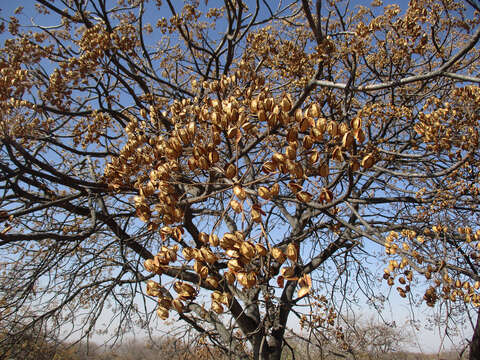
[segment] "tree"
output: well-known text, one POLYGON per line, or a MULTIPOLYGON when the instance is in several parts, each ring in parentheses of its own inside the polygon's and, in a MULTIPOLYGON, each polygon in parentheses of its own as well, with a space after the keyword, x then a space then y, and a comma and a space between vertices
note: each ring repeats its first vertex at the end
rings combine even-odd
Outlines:
MULTIPOLYGON (((374 0, 371 8, 339 1, 246 2, 227 0, 219 7, 201 1, 94 0, 35 1, 37 15, 30 20, 32 9, 19 9, 0 26, 6 39, 0 56, 1 168, 2 208, 0 302, 2 322, 33 313, 29 326, 47 320, 56 327, 67 325, 86 336, 107 308, 119 337, 136 324, 147 328, 152 320, 147 298, 156 298, 159 318, 177 317, 207 341, 234 358, 279 359, 288 342, 285 338, 287 320, 294 315, 311 328, 323 323, 343 335, 335 318, 359 290, 371 301, 379 297, 373 281, 381 276, 403 296, 415 301, 414 284, 428 284, 423 298, 429 307, 439 303, 463 307, 472 317, 480 304, 478 189, 479 66, 480 10, 474 1, 411 0, 406 9, 374 0), (375 274, 365 261, 377 261, 380 246, 390 258, 384 274, 375 274), (324 313, 301 311, 306 303, 329 309, 324 313)), ((480 326, 477 321, 470 347, 471 360, 480 356, 480 326)))

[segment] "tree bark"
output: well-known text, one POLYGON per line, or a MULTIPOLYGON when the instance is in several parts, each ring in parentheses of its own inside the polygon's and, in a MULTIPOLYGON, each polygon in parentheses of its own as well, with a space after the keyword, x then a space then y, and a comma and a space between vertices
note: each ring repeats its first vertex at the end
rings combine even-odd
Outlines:
POLYGON ((480 359, 480 308, 477 314, 477 319, 474 331, 470 345, 469 350, 469 360, 476 360, 480 359))

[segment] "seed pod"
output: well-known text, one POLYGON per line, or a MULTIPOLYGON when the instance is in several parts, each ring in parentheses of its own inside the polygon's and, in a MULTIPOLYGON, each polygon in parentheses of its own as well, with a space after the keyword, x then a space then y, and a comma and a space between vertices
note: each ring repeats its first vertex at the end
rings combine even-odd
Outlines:
POLYGON ((297 262, 298 258, 298 247, 294 244, 292 243, 288 244, 288 245, 285 253, 288 259, 289 259, 293 262, 297 262))
POLYGON ((158 307, 156 311, 157 315, 163 320, 165 320, 169 317, 169 313, 168 309, 166 309, 162 307, 158 307))
POLYGON ((233 188, 233 191, 236 196, 241 200, 245 200, 246 196, 246 192, 245 191, 241 186, 237 185, 236 184, 233 188))
POLYGON ((243 287, 247 287, 248 286, 247 277, 247 273, 243 272, 238 272, 236 275, 237 280, 243 287))
POLYGON ((301 122, 303 118, 303 113, 301 109, 299 107, 295 112, 295 121, 297 122, 301 122))
POLYGON ((302 145, 304 149, 308 150, 311 149, 314 143, 314 138, 312 136, 308 135, 306 135, 303 139, 302 145))
POLYGON ((243 209, 242 205, 237 201, 235 200, 231 200, 230 203, 230 207, 237 213, 242 213, 243 209))
POLYGON ((195 261, 193 269, 199 275, 201 279, 206 279, 208 275, 208 267, 201 262, 197 261, 195 261))
POLYGON ((258 190, 258 195, 264 199, 267 200, 271 199, 271 194, 267 187, 261 186, 258 190))
POLYGON ((295 276, 295 267, 293 266, 289 267, 286 267, 281 269, 281 273, 283 277, 287 280, 298 280, 298 278, 299 277, 295 276))
POLYGON ((203 243, 204 244, 208 243, 209 239, 209 235, 204 232, 200 232, 198 236, 199 241, 203 243))
POLYGON ((240 252, 246 259, 251 260, 255 255, 255 248, 251 243, 247 242, 243 242, 240 247, 240 252))
POLYGON ((306 203, 310 202, 312 199, 312 195, 309 193, 305 191, 301 191, 297 193, 296 196, 299 201, 306 203))
POLYGON ((374 158, 372 154, 368 154, 363 158, 361 162, 361 166, 365 169, 367 169, 371 168, 374 164, 375 163, 374 158))
POLYGON ((365 140, 365 134, 364 132, 361 128, 354 131, 354 136, 358 143, 360 144, 364 142, 365 140))
POLYGON ((354 139, 354 137, 350 131, 348 131, 343 135, 342 142, 342 147, 348 149, 352 146, 354 139))
POLYGON ((268 253, 266 248, 262 245, 258 243, 256 244, 255 245, 255 249, 257 253, 261 256, 266 256, 268 253))
POLYGON ((291 102, 288 98, 289 97, 284 97, 281 102, 282 109, 285 113, 286 112, 290 111, 292 107, 292 103, 291 102))
POLYGON ((319 170, 319 175, 322 177, 328 177, 329 173, 329 166, 328 159, 327 159, 320 165, 319 170))
POLYGON ((172 300, 172 305, 178 313, 182 313, 184 310, 184 306, 181 300, 177 299, 173 299, 175 300, 172 300))
POLYGON ((298 298, 301 298, 307 295, 310 291, 310 289, 306 287, 301 287, 298 291, 298 298))
POLYGON ((260 223, 261 221, 261 212, 257 209, 252 207, 251 212, 251 219, 253 222, 260 223))
POLYGON ((218 259, 214 253, 209 249, 204 247, 203 246, 200 250, 203 258, 206 263, 211 265, 211 264, 215 263, 218 259))
POLYGON ((278 263, 283 264, 284 261, 285 263, 286 257, 282 251, 281 249, 277 248, 272 248, 271 253, 272 256, 278 263))
POLYGON ((219 244, 219 238, 217 234, 211 234, 209 237, 209 242, 212 247, 217 247, 219 244))
POLYGON ((211 309, 218 314, 222 314, 224 311, 223 306, 219 303, 216 301, 212 301, 211 309))
POLYGON ((224 277, 226 280, 228 284, 233 285, 235 281, 235 276, 232 272, 228 271, 224 273, 224 277))
POLYGON ((276 183, 269 189, 272 196, 272 198, 277 197, 279 193, 279 185, 280 184, 276 183))
POLYGON ((156 282, 152 280, 148 280, 147 283, 147 287, 146 291, 147 295, 155 297, 157 297, 161 295, 161 285, 156 282))
POLYGON ((213 288, 218 288, 219 284, 216 278, 212 277, 213 276, 208 276, 205 280, 206 283, 213 288))
POLYGON ((229 164, 225 169, 225 176, 229 179, 233 179, 237 174, 237 169, 235 165, 233 164, 229 164))
POLYGON ((243 270, 243 267, 241 263, 238 259, 232 259, 227 262, 227 266, 230 271, 234 273, 241 272, 239 271, 243 270))
POLYGON ((257 281, 256 273, 254 271, 250 271, 247 275, 247 280, 246 278, 247 284, 247 288, 251 288, 256 285, 257 281))
POLYGON ((274 172, 276 170, 276 166, 274 162, 270 161, 268 161, 264 163, 262 167, 262 171, 268 174, 274 172))

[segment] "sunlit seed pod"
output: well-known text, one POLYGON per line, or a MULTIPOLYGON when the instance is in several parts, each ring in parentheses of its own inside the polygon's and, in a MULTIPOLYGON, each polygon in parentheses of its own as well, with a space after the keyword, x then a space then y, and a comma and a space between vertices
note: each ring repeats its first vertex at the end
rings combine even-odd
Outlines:
POLYGON ((239 258, 240 256, 240 252, 237 250, 233 249, 229 249, 225 251, 226 255, 231 258, 239 258))
POLYGON ((319 104, 315 103, 312 103, 307 110, 307 115, 310 116, 314 117, 316 118, 320 116, 320 108, 319 104))
POLYGON ((313 128, 310 128, 310 135, 316 142, 320 142, 323 141, 323 137, 324 133, 319 129, 315 127, 311 127, 313 128))
POLYGON ((341 147, 340 146, 336 146, 338 147, 335 147, 332 153, 332 159, 338 162, 343 162, 344 160, 343 152, 341 147))
POLYGON ((251 243, 247 242, 242 242, 241 246, 240 247, 240 252, 246 259, 250 260, 254 257, 256 253, 255 248, 251 243))
POLYGON ((242 213, 243 209, 242 205, 236 200, 231 200, 230 203, 230 207, 237 213, 242 213))
POLYGON ((290 260, 295 263, 298 259, 298 248, 295 244, 291 243, 289 244, 288 245, 285 254, 289 260, 290 260))
POLYGON ((408 281, 412 281, 413 277, 413 272, 411 271, 409 271, 406 276, 407 276, 408 281))
POLYGON ((289 146, 285 149, 285 151, 286 157, 291 160, 293 160, 295 159, 297 154, 296 153, 296 148, 289 146))
POLYGON ((245 200, 246 198, 246 192, 244 188, 243 189, 240 185, 236 185, 233 187, 233 191, 236 196, 241 200, 245 200))
POLYGON ((305 191, 299 191, 296 195, 297 199, 302 202, 307 203, 311 201, 312 199, 312 195, 309 193, 305 191))
POLYGON ((260 223, 261 221, 261 213, 257 210, 258 209, 252 208, 250 213, 251 219, 253 222, 260 223))
POLYGON ((145 269, 149 272, 154 273, 155 271, 156 266, 154 264, 154 260, 152 259, 148 259, 144 261, 144 265, 145 269))
POLYGON ((284 97, 281 102, 282 110, 285 112, 289 112, 292 108, 292 104, 290 100, 286 97, 284 97))
POLYGON ((194 256, 194 252, 192 248, 186 247, 182 249, 182 254, 184 258, 186 261, 190 261, 194 256))
POLYGON ((209 235, 208 234, 204 232, 200 232, 198 235, 198 240, 204 244, 208 243, 209 239, 209 235))
POLYGON ((285 267, 281 269, 281 275, 287 280, 298 280, 298 278, 295 274, 295 267, 293 266, 289 267, 285 267))
POLYGON ((274 172, 276 170, 276 166, 274 162, 270 161, 266 161, 262 166, 262 170, 263 172, 268 174, 274 172))
POLYGON ((228 284, 232 285, 235 281, 235 275, 230 271, 228 271, 224 273, 224 277, 228 284))
POLYGON ((312 287, 312 282, 311 278, 309 274, 305 274, 299 279, 298 284, 301 287, 305 287, 309 289, 312 287))
POLYGON ((349 130, 348 125, 344 122, 342 122, 338 127, 339 136, 343 137, 349 130))
POLYGON ((258 190, 258 195, 264 199, 267 200, 271 199, 272 196, 268 188, 261 186, 258 190))
POLYGON ((295 111, 295 115, 294 117, 296 122, 301 122, 303 118, 303 113, 301 109, 299 108, 295 111))
POLYGON ((456 288, 460 288, 462 287, 462 283, 458 278, 455 282, 455 286, 456 288))
POLYGON ((247 277, 247 273, 242 271, 243 272, 240 272, 236 273, 236 277, 238 282, 244 287, 246 287, 248 286, 247 277))
POLYGON ((219 155, 217 151, 215 150, 213 150, 209 152, 208 156, 208 160, 210 164, 214 164, 218 162, 219 160, 219 155))
POLYGON ((217 234, 211 234, 209 237, 209 242, 212 247, 216 247, 218 246, 220 241, 219 242, 219 238, 217 234))
POLYGON ((308 293, 309 295, 310 289, 306 287, 301 287, 298 291, 298 298, 301 298, 307 295, 308 293))
POLYGON ((323 161, 319 167, 319 175, 322 177, 328 177, 329 175, 329 165, 328 160, 323 161))
POLYGON ((311 149, 314 143, 314 138, 312 136, 308 135, 306 135, 303 139, 302 144, 303 148, 307 150, 311 149))
POLYGON ((257 112, 258 121, 261 123, 266 121, 267 119, 267 117, 265 111, 262 109, 257 112))
POLYGON ((157 297, 161 295, 161 285, 156 282, 152 280, 148 280, 147 283, 146 293, 150 296, 157 297))
POLYGON ((280 153, 277 152, 272 155, 272 162, 276 164, 280 164, 285 162, 286 160, 286 156, 280 153))
POLYGON ((374 165, 375 161, 373 156, 372 154, 368 154, 363 158, 361 162, 361 166, 365 169, 369 169, 370 168, 374 165))
POLYGON ((161 318, 159 319, 166 320, 169 316, 169 311, 166 309, 162 307, 158 307, 156 311, 157 315, 161 318))
POLYGON ((361 118, 357 117, 356 117, 351 120, 350 125, 353 130, 356 130, 360 128, 362 123, 362 122, 361 118))
POLYGON ((326 130, 331 137, 332 138, 334 138, 338 136, 339 135, 339 131, 337 122, 333 120, 332 120, 327 123, 326 130))
POLYGON ((222 314, 224 312, 224 308, 223 307, 220 303, 216 301, 212 301, 211 308, 214 312, 218 314, 222 314))
POLYGON ((352 146, 354 141, 354 137, 350 131, 348 131, 343 135, 342 142, 342 147, 348 149, 352 146))
POLYGON ((206 280, 205 278, 205 283, 209 285, 210 287, 214 288, 218 288, 219 284, 217 279, 216 278, 211 276, 207 276, 206 280))
POLYGON ((406 293, 405 292, 402 288, 398 287, 397 286, 397 290, 400 296, 404 298, 406 297, 406 293))
POLYGON ((431 273, 427 271, 424 275, 427 280, 431 279, 431 273))
POLYGON ((386 267, 385 269, 384 267, 384 274, 390 275, 390 274, 392 270, 390 267, 386 267))
POLYGON ((250 271, 247 275, 247 280, 246 278, 247 284, 247 288, 251 288, 257 284, 257 280, 256 273, 254 271, 250 271))
POLYGON ((172 300, 172 305, 175 310, 179 313, 183 313, 184 309, 184 306, 181 300, 177 299, 173 299, 175 300, 172 300))
POLYGON ((198 167, 203 170, 208 170, 210 166, 208 160, 205 156, 201 156, 197 161, 198 167))
POLYGON ((237 169, 235 165, 233 164, 229 164, 225 169, 225 176, 229 179, 233 179, 237 174, 237 169))
POLYGON ((195 261, 193 268, 196 273, 203 279, 206 279, 208 275, 208 268, 205 264, 201 263, 203 262, 195 261))
POLYGON ((211 293, 211 299, 215 301, 221 302, 222 294, 223 293, 217 290, 216 290, 211 293))
POLYGON ((227 262, 227 266, 230 271, 234 273, 235 273, 239 272, 243 270, 243 266, 239 260, 237 259, 232 259, 227 262))
POLYGON ((387 282, 389 286, 393 286, 394 284, 394 279, 391 277, 389 277, 387 281, 387 282))
POLYGON ((271 97, 267 98, 263 101, 263 106, 265 110, 271 112, 273 110, 275 103, 274 99, 271 97))
POLYGON ((361 144, 365 141, 365 135, 364 131, 361 128, 354 131, 354 136, 358 143, 361 144))
POLYGON ((186 127, 187 132, 190 142, 192 142, 194 140, 195 136, 195 123, 196 122, 192 121, 188 123, 187 128, 186 127))
POLYGON ((228 307, 230 307, 232 303, 233 299, 232 295, 231 294, 227 292, 223 292, 221 295, 220 302, 228 307))
POLYGON ((241 134, 241 133, 239 129, 235 127, 231 128, 227 131, 227 137, 230 139, 236 139, 240 132, 240 136, 241 134))
POLYGON ((199 166, 197 161, 194 157, 190 157, 188 160, 188 166, 191 171, 192 171, 196 170, 199 166))
POLYGON ((272 198, 273 198, 278 196, 280 187, 278 183, 275 183, 275 184, 271 186, 269 190, 272 196, 272 198))
POLYGON ((215 263, 218 259, 214 253, 209 249, 204 247, 203 247, 199 250, 201 250, 201 253, 204 260, 207 264, 211 264, 215 263))
POLYGON ((267 249, 262 245, 258 243, 255 244, 255 249, 257 253, 261 256, 266 256, 268 253, 267 249))
POLYGON ((281 249, 277 248, 272 248, 271 250, 271 254, 272 256, 278 263, 283 264, 284 261, 285 263, 286 257, 284 253, 283 253, 281 249))
POLYGON ((320 158, 320 155, 318 151, 317 150, 313 150, 308 159, 311 164, 315 164, 320 158))
POLYGON ((250 109, 252 113, 256 113, 258 110, 258 100, 254 99, 250 102, 250 109))
POLYGON ((406 284, 405 278, 401 277, 397 280, 399 280, 399 283, 403 285, 406 284))
POLYGON ((302 186, 292 181, 288 183, 288 186, 292 193, 296 194, 298 192, 303 190, 302 186))

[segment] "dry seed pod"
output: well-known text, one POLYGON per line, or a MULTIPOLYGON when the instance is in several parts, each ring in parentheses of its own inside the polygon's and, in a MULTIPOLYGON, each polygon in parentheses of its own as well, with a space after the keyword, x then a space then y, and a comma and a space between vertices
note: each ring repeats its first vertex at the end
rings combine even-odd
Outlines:
POLYGON ((265 122, 267 119, 265 111, 262 109, 257 112, 257 115, 259 122, 265 122))
POLYGON ((308 150, 311 149, 314 143, 314 138, 312 136, 308 135, 306 135, 303 139, 302 145, 304 149, 308 150))
POLYGON ((247 242, 243 242, 240 247, 240 252, 246 259, 251 260, 255 255, 255 248, 251 243, 247 242))
POLYGON ((229 250, 225 250, 227 251, 225 252, 228 257, 233 258, 240 258, 240 252, 238 250, 232 249, 227 249, 229 250))
POLYGON ((161 285, 156 282, 152 280, 148 280, 147 283, 146 293, 150 296, 157 297, 161 295, 161 285))
POLYGON ((285 287, 284 286, 284 280, 283 276, 278 276, 277 279, 277 285, 281 288, 285 287))
POLYGON ((303 189, 302 186, 301 186, 296 183, 292 181, 288 184, 289 189, 295 194, 303 189))
POLYGON ((280 184, 276 183, 269 189, 271 194, 273 198, 278 196, 279 192, 279 185, 280 184))
POLYGON ((332 153, 332 157, 335 161, 342 162, 344 161, 344 157, 343 154, 342 149, 340 146, 336 146, 333 151, 332 153))
POLYGON ((342 139, 342 147, 348 149, 352 146, 354 141, 354 137, 350 131, 349 131, 345 133, 342 139))
POLYGON ((253 271, 252 271, 247 274, 247 280, 246 278, 247 284, 247 288, 251 288, 256 285, 257 281, 256 273, 253 271))
POLYGON ((351 128, 355 130, 359 129, 361 126, 362 122, 361 118, 357 117, 356 117, 352 119, 350 123, 351 128))
POLYGON ((298 259, 298 247, 294 244, 292 243, 288 244, 288 245, 285 253, 288 259, 295 263, 298 259))
POLYGON ((262 170, 263 172, 268 174, 274 172, 276 170, 276 166, 274 162, 270 161, 263 163, 262 170))
POLYGON ((205 280, 206 283, 213 288, 218 288, 219 284, 216 278, 212 277, 213 276, 208 276, 205 280))
POLYGON ((236 274, 237 280, 243 287, 247 287, 248 286, 247 277, 247 273, 243 272, 239 272, 236 274))
POLYGON ((235 276, 232 272, 228 271, 224 273, 224 277, 226 280, 228 284, 233 285, 235 281, 235 276))
POLYGON ((272 196, 270 192, 267 187, 261 186, 258 190, 258 195, 264 199, 267 200, 271 199, 272 196))
POLYGON ((287 112, 291 110, 292 106, 292 104, 290 100, 286 97, 284 97, 281 102, 282 110, 285 112, 287 112))
POLYGON ((237 169, 235 165, 233 164, 229 164, 225 169, 225 176, 229 179, 233 179, 237 174, 237 169))
POLYGON ((363 158, 361 162, 361 166, 365 169, 367 169, 371 168, 374 164, 375 163, 374 158, 372 154, 368 154, 363 158))
POLYGON ((184 310, 184 306, 182 302, 178 299, 174 299, 173 301, 172 299, 172 305, 178 313, 182 313, 184 310))
POLYGON ((209 235, 204 232, 200 232, 198 236, 199 241, 203 243, 204 244, 208 243, 209 239, 209 235))
POLYGON ((364 131, 361 128, 354 131, 354 136, 358 143, 362 144, 365 140, 365 135, 364 131))
POLYGON ((271 254, 272 256, 278 263, 283 264, 284 261, 285 263, 286 257, 280 248, 272 248, 271 250, 271 254))
POLYGON ((230 271, 234 273, 241 272, 239 271, 243 270, 243 267, 241 263, 238 259, 232 259, 227 262, 227 266, 230 271))
POLYGON ((262 215, 260 211, 256 208, 252 207, 251 212, 251 219, 253 222, 260 223, 261 221, 261 215, 262 215))
POLYGON ((329 175, 329 164, 328 159, 322 163, 319 168, 319 175, 322 177, 328 177, 329 175))
POLYGON ((241 213, 243 211, 243 207, 242 206, 239 202, 235 200, 231 200, 230 203, 230 207, 237 213, 241 213))
POLYGON ((208 267, 201 262, 197 261, 195 261, 193 269, 199 275, 201 279, 206 279, 208 275, 208 267))
POLYGON ((224 311, 223 307, 220 303, 216 301, 212 301, 211 308, 214 312, 218 314, 222 314, 224 311))
POLYGON ((282 276, 287 280, 298 280, 298 277, 295 276, 295 267, 293 266, 290 267, 282 268, 281 271, 282 276))
POLYGON ((301 287, 305 287, 309 289, 312 287, 312 281, 310 276, 311 275, 305 274, 299 279, 298 284, 301 287))
POLYGON ((305 191, 301 191, 297 193, 296 196, 299 201, 306 203, 310 202, 312 199, 312 195, 309 193, 305 191))
POLYGON ((261 256, 266 256, 268 253, 267 249, 262 245, 258 243, 256 244, 255 245, 255 249, 257 253, 261 256))
POLYGON ((245 200, 246 196, 246 193, 244 189, 239 185, 235 185, 233 188, 233 191, 236 196, 241 200, 245 200))
POLYGON ((169 317, 169 313, 168 309, 166 309, 162 307, 158 307, 156 311, 157 315, 161 318, 159 319, 165 320, 169 317))
POLYGON ((295 121, 297 122, 301 122, 303 119, 303 113, 301 109, 299 107, 295 112, 295 121))
POLYGON ((310 289, 306 287, 301 287, 298 291, 298 298, 301 298, 307 295, 310 291, 310 289))
POLYGON ((209 242, 212 247, 217 247, 219 244, 219 239, 218 235, 214 234, 211 234, 209 237, 209 242))
POLYGON ((216 256, 210 249, 203 247, 199 250, 201 250, 201 253, 204 260, 208 264, 212 264, 216 262, 218 260, 216 256))

